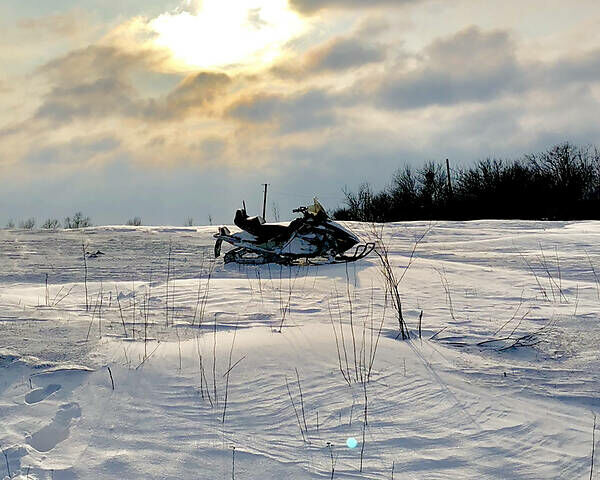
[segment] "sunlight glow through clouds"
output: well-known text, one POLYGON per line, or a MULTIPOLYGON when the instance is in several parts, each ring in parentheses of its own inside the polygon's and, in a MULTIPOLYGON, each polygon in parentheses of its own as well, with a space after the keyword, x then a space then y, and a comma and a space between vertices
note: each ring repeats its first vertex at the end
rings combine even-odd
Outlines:
POLYGON ((305 31, 307 25, 296 13, 289 9, 287 0, 204 0, 198 11, 191 13, 186 10, 161 15, 150 22, 149 26, 156 34, 155 45, 169 49, 178 66, 185 69, 215 69, 230 66, 242 66, 250 68, 258 68, 270 63, 280 55, 282 47, 286 42, 305 31))

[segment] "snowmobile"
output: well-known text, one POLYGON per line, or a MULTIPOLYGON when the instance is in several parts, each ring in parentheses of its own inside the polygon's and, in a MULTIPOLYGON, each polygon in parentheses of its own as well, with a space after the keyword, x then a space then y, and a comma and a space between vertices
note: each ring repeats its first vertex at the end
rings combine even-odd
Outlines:
POLYGON ((248 217, 245 207, 236 211, 234 222, 242 231, 232 234, 227 227, 220 227, 218 233, 213 236, 216 240, 215 249, 215 257, 220 257, 223 240, 236 247, 224 255, 224 263, 255 264, 275 263, 284 265, 301 264, 316 264, 353 262, 365 257, 374 250, 374 243, 360 244, 359 238, 346 228, 330 219, 321 204, 315 199, 313 205, 300 207, 292 211, 296 213, 303 213, 302 217, 297 218, 287 225, 266 223, 261 216, 248 217), (344 253, 355 246, 354 251, 350 254, 344 253))

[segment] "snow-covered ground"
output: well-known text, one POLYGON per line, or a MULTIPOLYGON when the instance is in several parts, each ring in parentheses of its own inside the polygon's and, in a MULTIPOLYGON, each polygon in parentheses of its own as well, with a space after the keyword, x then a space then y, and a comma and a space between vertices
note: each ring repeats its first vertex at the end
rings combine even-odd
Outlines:
MULTIPOLYGON (((0 231, 0 477, 39 479, 332 479, 503 479, 590 478, 593 415, 600 410, 600 285, 600 222, 481 221, 389 224, 382 229, 398 279, 404 313, 412 339, 400 340, 396 313, 387 299, 376 254, 354 264, 298 267, 225 265, 212 257, 214 227, 186 228, 152 227, 101 227, 69 232, 0 231), (82 242, 89 253, 103 252, 83 263, 82 242), (418 338, 418 321, 422 310, 422 339, 418 338), (358 440, 355 449, 346 446, 349 438, 358 440), (416 240, 427 231, 411 257, 416 240)), ((349 223, 352 229, 367 239, 370 226, 349 223)))

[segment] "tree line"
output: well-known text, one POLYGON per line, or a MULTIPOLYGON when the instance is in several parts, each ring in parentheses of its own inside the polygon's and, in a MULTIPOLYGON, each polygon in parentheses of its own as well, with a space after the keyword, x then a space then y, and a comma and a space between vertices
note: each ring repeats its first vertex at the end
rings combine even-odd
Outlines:
POLYGON ((344 206, 332 212, 336 220, 350 220, 370 222, 383 222, 424 219, 428 220, 517 219, 567 220, 576 219, 600 219, 600 150, 592 146, 579 146, 566 142, 555 145, 546 151, 525 155, 515 160, 485 159, 472 166, 449 170, 440 162, 431 161, 417 169, 405 166, 396 171, 390 184, 383 191, 375 192, 368 183, 363 183, 355 193, 346 189, 344 206))

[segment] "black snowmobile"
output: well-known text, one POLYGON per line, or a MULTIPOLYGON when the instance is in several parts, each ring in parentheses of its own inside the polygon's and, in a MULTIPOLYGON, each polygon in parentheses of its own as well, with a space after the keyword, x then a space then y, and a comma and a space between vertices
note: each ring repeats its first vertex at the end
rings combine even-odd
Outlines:
POLYGON ((275 263, 287 265, 302 263, 313 264, 352 262, 363 258, 374 250, 374 243, 360 244, 359 238, 346 228, 330 219, 321 204, 315 199, 312 206, 295 208, 294 213, 302 213, 303 217, 297 218, 287 225, 265 223, 264 219, 258 216, 248 217, 245 208, 236 211, 234 224, 244 231, 232 234, 227 227, 220 227, 218 233, 213 236, 217 239, 215 246, 215 258, 220 256, 222 242, 225 241, 236 247, 225 254, 224 263, 257 264, 275 263), (351 255, 343 253, 356 246, 351 255))

